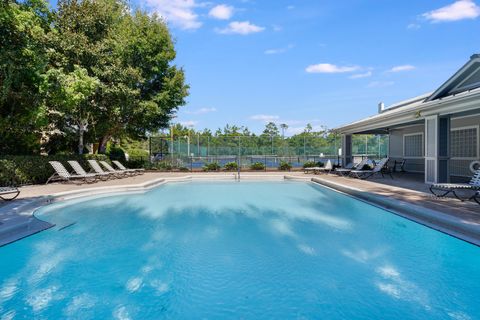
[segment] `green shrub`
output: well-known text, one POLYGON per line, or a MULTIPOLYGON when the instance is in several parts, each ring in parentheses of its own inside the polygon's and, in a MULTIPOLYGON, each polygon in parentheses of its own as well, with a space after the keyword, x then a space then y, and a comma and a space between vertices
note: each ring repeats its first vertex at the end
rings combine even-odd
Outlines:
POLYGON ((117 146, 113 145, 111 145, 107 150, 107 155, 111 158, 109 159, 117 160, 122 162, 126 161, 125 153, 123 149, 117 146))
POLYGON ((229 162, 225 164, 225 167, 224 165, 225 170, 230 171, 236 171, 238 170, 238 166, 237 162, 229 162))
POLYGON ((205 165, 204 164, 203 170, 206 171, 218 171, 220 169, 220 165, 216 162, 211 162, 213 163, 209 163, 205 165))
POLYGON ((265 167, 264 163, 260 162, 255 162, 250 165, 250 169, 253 170, 264 170, 265 168, 265 167))
POLYGON ((279 170, 286 171, 290 171, 292 167, 292 165, 291 164, 287 162, 281 161, 279 166, 279 170))
POLYGON ((30 184, 40 184, 45 183, 50 176, 55 172, 48 161, 59 161, 70 171, 72 171, 67 162, 69 160, 77 160, 87 172, 90 168, 86 160, 90 159, 103 160, 108 161, 108 156, 95 154, 95 155, 88 154, 83 156, 77 155, 64 155, 42 156, 0 156, 0 186, 12 185, 16 186, 30 184))
POLYGON ((178 170, 182 172, 188 172, 191 170, 189 168, 185 167, 179 167, 178 170))
POLYGON ((303 164, 303 168, 319 167, 323 167, 324 165, 324 163, 320 162, 308 161, 303 164))

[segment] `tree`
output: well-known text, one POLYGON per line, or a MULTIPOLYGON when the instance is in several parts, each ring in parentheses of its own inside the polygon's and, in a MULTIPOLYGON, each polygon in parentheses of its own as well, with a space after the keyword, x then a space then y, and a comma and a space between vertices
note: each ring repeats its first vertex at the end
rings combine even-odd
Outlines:
POLYGON ((282 129, 282 138, 285 138, 285 132, 288 128, 288 125, 283 123, 284 124, 280 124, 280 128, 282 129))
MULTIPOLYGON (((157 16, 138 11, 132 13, 126 2, 114 0, 60 0, 54 22, 55 31, 52 35, 50 43, 52 48, 50 58, 51 68, 60 69, 66 74, 73 72, 77 66, 86 71, 85 76, 98 80, 98 87, 93 96, 82 103, 85 108, 91 111, 89 121, 92 128, 86 136, 90 142, 99 141, 99 152, 105 152, 108 141, 113 138, 145 139, 148 132, 154 132, 167 127, 178 107, 184 104, 188 91, 183 71, 172 64, 176 53, 167 26, 157 16)), ((69 125, 57 119, 56 123, 60 131, 67 132, 64 127, 69 125)), ((65 113, 66 117, 75 115, 65 113)), ((67 112, 64 107, 61 112, 67 112)))
POLYGON ((278 136, 279 134, 279 130, 277 126, 274 122, 271 122, 267 123, 264 130, 263 129, 263 133, 264 135, 273 136, 278 136))
POLYGON ((42 80, 41 75, 44 71, 47 64, 47 45, 46 36, 50 29, 51 18, 46 1, 40 0, 31 0, 19 1, 5 0, 0 2, 0 138, 0 153, 8 153, 12 154, 40 152, 41 127, 45 124, 45 113, 41 106, 42 98, 39 89, 42 80))
POLYGON ((51 69, 46 73, 44 84, 42 88, 48 101, 50 106, 54 106, 57 116, 64 118, 69 128, 75 131, 78 138, 78 153, 83 155, 84 145, 84 134, 93 120, 94 113, 98 112, 96 104, 92 103, 91 99, 99 84, 99 80, 88 75, 87 70, 76 65, 71 73, 65 73, 62 68, 56 69, 51 69))
POLYGON ((176 55, 173 43, 167 27, 163 21, 155 15, 149 15, 145 12, 137 11, 132 15, 127 15, 123 17, 112 35, 113 49, 114 56, 102 55, 108 59, 101 65, 119 66, 117 67, 128 72, 119 72, 113 78, 111 70, 98 67, 98 75, 103 84, 98 98, 105 111, 102 115, 102 127, 97 130, 100 136, 100 150, 108 140, 112 136, 126 135, 132 138, 144 138, 147 131, 155 131, 167 127, 178 107, 185 104, 185 98, 188 94, 188 87, 185 83, 184 71, 171 64, 176 55), (129 94, 124 96, 126 89, 129 94))

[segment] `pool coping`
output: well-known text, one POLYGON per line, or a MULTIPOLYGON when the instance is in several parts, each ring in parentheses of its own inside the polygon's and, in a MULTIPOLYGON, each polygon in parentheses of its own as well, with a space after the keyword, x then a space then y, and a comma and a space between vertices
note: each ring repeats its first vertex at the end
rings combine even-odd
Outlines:
MULTIPOLYGON (((35 217, 35 211, 46 205, 74 199, 103 196, 114 194, 122 194, 143 193, 163 184, 174 182, 203 181, 231 181, 237 179, 237 174, 218 176, 196 174, 177 177, 166 177, 154 179, 143 183, 112 186, 94 187, 86 189, 61 192, 46 196, 42 196, 30 199, 21 199, 0 208, 0 213, 10 210, 15 218, 10 225, 0 227, 0 247, 53 227, 54 225, 35 217)), ((303 177, 285 174, 279 175, 255 175, 241 174, 241 180, 254 181, 275 181, 294 180, 315 183, 355 198, 366 203, 376 206, 405 218, 475 245, 480 246, 480 226, 475 226, 464 223, 459 219, 440 212, 410 203, 363 191, 356 188, 315 177, 307 176, 303 177)))

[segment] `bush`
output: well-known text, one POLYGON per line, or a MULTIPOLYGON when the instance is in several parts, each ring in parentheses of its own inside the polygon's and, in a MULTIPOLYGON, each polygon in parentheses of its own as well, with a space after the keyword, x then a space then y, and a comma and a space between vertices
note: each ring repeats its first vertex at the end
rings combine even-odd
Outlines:
POLYGON ((224 165, 225 170, 230 171, 236 171, 238 170, 238 166, 237 162, 229 162, 225 164, 225 167, 224 165))
POLYGON ((191 170, 189 168, 185 167, 180 167, 177 169, 181 172, 188 172, 191 170))
POLYGON ((265 167, 264 163, 260 162, 254 162, 256 163, 252 163, 250 167, 251 170, 264 170, 265 168, 265 167))
POLYGON ((115 145, 108 145, 106 152, 106 154, 111 158, 109 159, 117 160, 122 162, 126 161, 125 153, 123 149, 115 145))
POLYGON ((169 162, 164 161, 160 161, 158 162, 154 162, 152 163, 148 162, 144 162, 144 168, 150 170, 169 171, 170 171, 174 168, 173 167, 169 162))
POLYGON ((41 184, 46 182, 47 180, 54 172, 48 161, 60 161, 68 170, 72 170, 66 161, 71 160, 76 160, 88 171, 89 166, 86 160, 91 159, 108 161, 108 156, 95 154, 95 155, 88 154, 86 155, 64 155, 42 156, 4 156, 0 157, 0 186, 14 186, 30 184, 41 184))
POLYGON ((287 162, 281 161, 279 166, 279 170, 286 171, 290 171, 292 167, 292 165, 291 164, 287 162))
POLYGON ((319 167, 323 167, 325 165, 321 162, 308 161, 303 164, 303 168, 319 167))
POLYGON ((211 163, 207 164, 203 167, 204 172, 205 171, 218 171, 220 169, 220 165, 216 162, 211 163))

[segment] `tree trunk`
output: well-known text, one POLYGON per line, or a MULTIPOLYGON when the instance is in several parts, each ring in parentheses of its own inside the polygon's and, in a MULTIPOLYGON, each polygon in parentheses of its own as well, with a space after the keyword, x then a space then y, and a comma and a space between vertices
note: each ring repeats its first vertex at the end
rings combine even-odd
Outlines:
POLYGON ((106 150, 107 143, 110 138, 110 136, 108 135, 104 135, 99 142, 98 153, 103 154, 105 154, 106 150))
POLYGON ((78 145, 78 151, 79 155, 81 155, 83 154, 84 146, 84 134, 87 129, 87 123, 83 123, 83 122, 78 125, 79 136, 78 145))
POLYGON ((84 137, 84 131, 83 129, 79 129, 79 136, 78 147, 78 151, 79 155, 81 155, 83 154, 84 146, 83 135, 84 137))

